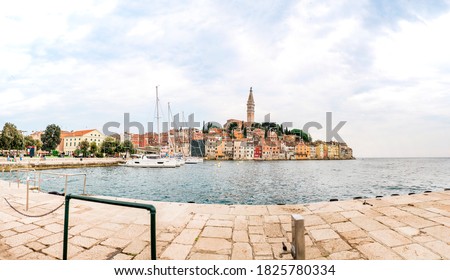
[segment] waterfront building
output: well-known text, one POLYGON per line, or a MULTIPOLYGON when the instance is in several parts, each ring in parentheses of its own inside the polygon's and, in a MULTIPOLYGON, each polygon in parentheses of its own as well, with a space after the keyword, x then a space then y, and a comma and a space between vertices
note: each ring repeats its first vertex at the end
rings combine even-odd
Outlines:
POLYGON ((278 141, 266 141, 267 146, 268 146, 270 151, 269 156, 267 159, 271 160, 274 159, 280 159, 280 142, 278 141))
POLYGON ((285 156, 281 154, 280 143, 281 142, 277 141, 273 144, 272 149, 272 159, 283 159, 283 156, 285 156))
POLYGON ((244 159, 250 160, 254 159, 254 145, 253 141, 244 141, 242 142, 244 149, 244 159))
POLYGON ((202 141, 204 140, 204 136, 202 130, 195 128, 191 129, 190 128, 191 139, 193 140, 202 141))
POLYGON ((268 135, 268 139, 272 142, 277 142, 278 140, 278 134, 274 131, 269 130, 268 135))
POLYGON ((348 147, 346 143, 340 143, 340 158, 343 159, 352 159, 353 157, 352 153, 352 149, 349 147, 348 147))
POLYGON ((89 143, 95 142, 97 145, 99 147, 105 138, 105 135, 96 129, 90 129, 88 130, 83 130, 68 132, 61 133, 61 143, 60 145, 65 155, 72 155, 75 150, 80 148, 80 143, 86 139, 89 143))
MULTIPOLYGON (((31 135, 30 133, 30 135, 33 140, 37 140, 41 141, 41 137, 43 133, 44 135, 44 131, 33 131, 31 135)), ((61 131, 61 135, 63 132, 64 131, 61 131)))
POLYGON ((287 160, 295 159, 295 142, 288 142, 282 141, 281 144, 281 154, 284 154, 283 159, 289 159, 287 160))
POLYGON ((124 136, 124 140, 128 140, 127 139, 131 141, 134 147, 138 148, 142 148, 146 146, 146 143, 145 134, 143 134, 129 133, 125 138, 124 136))
POLYGON ((316 158, 319 159, 324 159, 324 143, 322 142, 317 142, 315 147, 316 149, 316 158))
POLYGON ((265 142, 262 145, 262 159, 267 160, 272 159, 272 150, 270 145, 265 142))
POLYGON ((310 146, 302 141, 300 141, 295 147, 295 159, 309 159, 310 157, 310 146))
POLYGON ((287 143, 295 143, 296 141, 296 135, 283 135, 283 141, 287 143))
POLYGON ((235 129, 233 132, 233 134, 234 138, 238 140, 242 139, 244 135, 243 136, 243 131, 242 131, 239 129, 235 129))
POLYGON ((239 140, 234 140, 233 143, 233 159, 236 160, 240 160, 244 158, 245 149, 243 146, 241 141, 239 140))
POLYGON ((217 139, 215 138, 207 138, 205 145, 206 153, 206 157, 209 159, 216 159, 217 155, 217 145, 218 147, 217 139))
POLYGON ((233 159, 233 151, 234 147, 233 145, 233 141, 229 139, 222 139, 223 151, 223 158, 226 159, 233 159))
POLYGON ((339 159, 340 157, 340 152, 339 143, 335 142, 327 142, 328 152, 328 158, 331 159, 339 159))
POLYGON ((253 137, 256 138, 263 139, 265 134, 265 131, 263 129, 257 128, 253 130, 253 137))
POLYGON ((223 159, 225 156, 225 141, 223 141, 220 137, 217 142, 216 157, 216 159, 223 159))
POLYGON ((223 129, 214 127, 211 127, 208 132, 209 135, 221 135, 223 131, 223 129))
POLYGON ((316 148, 314 144, 312 143, 309 144, 310 148, 310 159, 314 159, 318 158, 316 156, 316 148))
POLYGON ((254 148, 254 159, 261 159, 262 157, 262 146, 260 145, 256 145, 254 148))

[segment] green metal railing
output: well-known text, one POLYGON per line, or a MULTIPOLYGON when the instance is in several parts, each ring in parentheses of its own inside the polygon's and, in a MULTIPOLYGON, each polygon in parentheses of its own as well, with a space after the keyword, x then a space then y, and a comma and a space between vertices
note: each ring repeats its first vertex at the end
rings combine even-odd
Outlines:
POLYGON ((63 260, 67 260, 68 244, 68 236, 69 214, 69 205, 70 199, 74 199, 105 204, 136 208, 149 210, 150 214, 150 228, 151 256, 151 260, 156 260, 157 256, 156 255, 156 209, 153 205, 140 203, 129 202, 112 200, 93 197, 83 196, 77 195, 67 194, 65 198, 65 205, 64 228, 63 251, 63 260))

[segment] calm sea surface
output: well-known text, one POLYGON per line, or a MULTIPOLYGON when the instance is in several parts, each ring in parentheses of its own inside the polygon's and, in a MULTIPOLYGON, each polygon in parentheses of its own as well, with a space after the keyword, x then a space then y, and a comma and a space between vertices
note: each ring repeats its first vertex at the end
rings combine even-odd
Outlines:
MULTIPOLYGON (((410 158, 400 159, 372 158, 343 161, 298 161, 248 162, 226 161, 206 161, 202 164, 184 166, 174 169, 162 169, 117 167, 52 170, 52 172, 71 173, 87 173, 87 192, 91 194, 161 201, 230 204, 292 204, 325 201, 334 198, 341 200, 360 196, 364 197, 387 196, 394 194, 420 193, 426 190, 439 191, 450 187, 450 158, 410 158)), ((64 178, 50 179, 46 176, 42 184, 45 190, 63 191, 64 178)), ((73 178, 69 182, 69 192, 80 193, 82 189, 82 180, 73 178)))

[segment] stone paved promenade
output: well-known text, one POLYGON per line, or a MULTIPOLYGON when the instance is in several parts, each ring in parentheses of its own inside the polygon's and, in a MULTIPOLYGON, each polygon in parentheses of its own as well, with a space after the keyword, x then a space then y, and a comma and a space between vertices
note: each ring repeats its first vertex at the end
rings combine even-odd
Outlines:
MULTIPOLYGON (((290 214, 297 213, 304 215, 306 226, 306 259, 450 259, 450 190, 441 192, 374 199, 345 201, 286 206, 242 206, 208 205, 154 202, 157 209, 157 250, 159 259, 291 259, 290 255, 282 251, 282 242, 287 244, 291 238, 290 214)), ((73 200, 71 204, 71 214, 69 236, 69 259, 149 259, 149 215, 147 211, 73 200)), ((5 198, 20 211, 25 211, 25 188, 0 181, 0 259, 60 259, 62 255, 63 207, 51 214, 41 218, 24 217, 11 209, 6 203, 5 198)), ((30 196, 30 209, 27 213, 31 215, 43 214, 61 205, 64 197, 32 192, 30 196)))
POLYGON ((35 158, 31 158, 25 157, 21 162, 18 157, 15 161, 9 161, 4 157, 0 157, 0 172, 6 172, 12 169, 28 168, 41 169, 68 168, 73 168, 89 166, 105 166, 116 165, 124 161, 120 158, 83 158, 81 161, 80 158, 55 158, 49 157, 44 160, 44 159, 36 157, 35 158))

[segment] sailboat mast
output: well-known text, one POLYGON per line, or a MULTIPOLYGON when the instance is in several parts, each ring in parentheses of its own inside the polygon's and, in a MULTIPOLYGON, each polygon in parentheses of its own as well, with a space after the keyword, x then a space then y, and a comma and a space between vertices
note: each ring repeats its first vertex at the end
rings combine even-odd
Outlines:
POLYGON ((168 117, 168 129, 167 133, 168 139, 169 155, 170 153, 171 146, 170 131, 170 102, 168 102, 168 109, 167 113, 168 117))
POLYGON ((159 103, 158 90, 158 86, 156 86, 156 104, 157 120, 157 126, 158 140, 158 144, 159 148, 161 144, 160 137, 159 118, 160 120, 159 111, 159 103))

